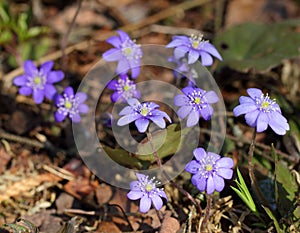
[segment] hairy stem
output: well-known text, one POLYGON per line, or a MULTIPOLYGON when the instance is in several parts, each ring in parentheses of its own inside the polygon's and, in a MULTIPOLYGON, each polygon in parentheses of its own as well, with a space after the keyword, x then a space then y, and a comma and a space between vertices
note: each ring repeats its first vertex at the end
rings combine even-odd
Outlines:
POLYGON ((248 155, 249 155, 248 160, 248 167, 249 175, 251 182, 251 187, 254 188, 255 192, 259 198, 262 204, 270 209, 270 207, 268 203, 264 197, 259 187, 255 178, 254 172, 253 169, 253 164, 252 162, 254 153, 255 145, 256 134, 256 130, 255 128, 252 137, 252 139, 249 150, 248 155))
POLYGON ((201 224, 201 227, 198 228, 198 232, 201 233, 199 232, 204 232, 206 228, 208 220, 209 220, 211 205, 212 207, 212 200, 211 195, 206 195, 207 203, 205 210, 204 218, 201 224))
POLYGON ((196 206, 197 210, 200 215, 202 214, 202 209, 200 205, 194 198, 192 195, 182 188, 175 182, 172 180, 171 179, 168 174, 164 171, 161 160, 160 159, 158 155, 152 140, 152 136, 150 132, 147 131, 147 137, 151 147, 153 154, 162 174, 169 180, 172 185, 176 188, 184 195, 196 206))

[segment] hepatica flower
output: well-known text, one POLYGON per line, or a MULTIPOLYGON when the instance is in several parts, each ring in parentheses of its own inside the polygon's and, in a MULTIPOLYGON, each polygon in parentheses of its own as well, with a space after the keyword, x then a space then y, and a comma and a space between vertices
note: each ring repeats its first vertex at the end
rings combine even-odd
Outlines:
POLYGON ((194 35, 189 36, 191 37, 183 36, 173 36, 172 41, 165 47, 170 48, 175 48, 174 51, 174 56, 178 59, 183 58, 187 52, 188 56, 188 64, 191 64, 196 62, 199 58, 200 57, 201 58, 201 62, 203 66, 210 66, 213 62, 213 60, 212 55, 220 60, 222 60, 221 56, 217 50, 212 44, 207 41, 203 41, 203 35, 198 36, 194 35))
POLYGON ((138 179, 137 181, 133 181, 130 183, 130 187, 131 191, 127 194, 127 196, 130 200, 134 200, 141 199, 140 202, 140 207, 139 205, 140 212, 145 213, 151 208, 151 203, 153 204, 156 210, 160 210, 162 208, 163 204, 162 198, 164 198, 168 201, 166 194, 163 190, 162 188, 157 188, 157 184, 158 186, 159 182, 155 181, 155 178, 149 179, 149 177, 143 174, 136 173, 136 175, 138 179))
POLYGON ((13 82, 15 85, 20 87, 19 92, 22 96, 23 95, 27 96, 32 94, 34 100, 36 104, 42 103, 45 97, 51 100, 57 91, 56 90, 53 84, 60 81, 64 78, 64 73, 61 71, 51 71, 54 64, 51 60, 42 64, 39 69, 35 65, 33 61, 29 60, 24 62, 24 75, 18 76, 15 78, 13 82))
POLYGON ((130 123, 134 121, 137 128, 140 133, 144 133, 147 130, 149 123, 150 120, 154 122, 155 124, 161 128, 165 128, 166 127, 166 123, 164 119, 165 118, 170 122, 172 121, 171 120, 169 116, 164 112, 157 109, 160 106, 153 102, 146 102, 140 103, 137 99, 133 98, 132 98, 128 100, 128 102, 129 106, 127 106, 120 111, 119 115, 123 116, 118 120, 117 125, 119 126, 123 126, 130 123))
POLYGON ((255 128, 256 127, 257 132, 262 132, 266 130, 269 125, 276 134, 281 135, 285 135, 286 131, 290 129, 286 117, 282 116, 280 108, 276 101, 271 99, 268 94, 264 95, 260 89, 254 88, 250 88, 246 90, 250 97, 245 96, 241 96, 239 100, 240 104, 236 107, 233 110, 234 115, 237 116, 245 114, 245 118, 248 125, 255 128))
POLYGON ((86 114, 89 110, 88 106, 84 103, 87 98, 87 96, 85 93, 79 92, 74 95, 74 92, 72 87, 66 87, 63 94, 57 96, 56 101, 57 110, 55 113, 55 119, 57 122, 61 122, 68 116, 70 117, 71 121, 75 123, 79 123, 81 121, 81 117, 80 115, 81 113, 86 114))
POLYGON ((197 148, 193 151, 195 159, 197 160, 193 160, 186 165, 185 170, 193 175, 191 180, 193 185, 196 186, 199 191, 205 191, 209 194, 212 194, 215 190, 219 192, 222 191, 225 185, 224 183, 224 179, 231 179, 233 174, 232 168, 234 164, 233 159, 226 157, 221 158, 221 156, 217 154, 211 152, 207 152, 202 148, 197 148))
POLYGON ((142 55, 142 50, 140 45, 136 44, 134 40, 131 40, 127 33, 124 32, 120 30, 117 30, 119 36, 113 36, 106 40, 106 41, 111 44, 116 48, 113 48, 107 51, 102 55, 104 60, 109 62, 112 61, 118 61, 118 64, 116 69, 116 73, 119 74, 123 74, 127 73, 130 68, 131 70, 131 74, 132 78, 137 78, 140 72, 140 67, 142 55))
POLYGON ((119 79, 110 81, 107 87, 110 89, 116 91, 111 95, 111 99, 114 103, 115 102, 119 100, 122 100, 123 102, 127 102, 128 99, 133 98, 140 98, 141 95, 140 91, 136 89, 136 85, 133 81, 129 79, 127 75, 123 74, 121 74, 119 79))
POLYGON ((215 103, 219 101, 219 97, 217 95, 214 91, 206 91, 199 88, 191 87, 186 87, 181 90, 185 94, 180 94, 174 97, 174 103, 175 105, 180 107, 177 113, 180 118, 183 119, 187 116, 187 127, 191 127, 197 124, 201 116, 206 120, 211 119, 214 111, 210 104, 215 103))

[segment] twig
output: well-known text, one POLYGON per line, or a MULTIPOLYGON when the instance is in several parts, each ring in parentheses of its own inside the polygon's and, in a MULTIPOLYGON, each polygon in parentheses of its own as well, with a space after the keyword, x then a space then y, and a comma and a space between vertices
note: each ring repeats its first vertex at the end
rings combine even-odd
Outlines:
POLYGON ((7 133, 1 130, 0 131, 0 138, 3 138, 9 140, 9 141, 13 141, 25 144, 38 148, 44 148, 44 144, 32 139, 27 138, 19 136, 13 134, 7 133))
POLYGON ((251 185, 254 189, 257 195, 264 206, 269 208, 270 209, 271 209, 268 203, 264 197, 256 181, 256 179, 253 170, 253 165, 252 161, 254 153, 255 143, 256 133, 256 129, 254 129, 252 138, 248 154, 249 155, 248 160, 248 166, 249 176, 251 181, 251 185))
POLYGON ((65 55, 65 50, 68 42, 68 38, 75 24, 76 19, 80 11, 82 4, 83 0, 78 0, 78 3, 76 11, 69 27, 67 31, 64 35, 61 41, 61 49, 62 53, 61 62, 61 69, 64 70, 65 70, 66 63, 65 59, 66 53, 65 55))

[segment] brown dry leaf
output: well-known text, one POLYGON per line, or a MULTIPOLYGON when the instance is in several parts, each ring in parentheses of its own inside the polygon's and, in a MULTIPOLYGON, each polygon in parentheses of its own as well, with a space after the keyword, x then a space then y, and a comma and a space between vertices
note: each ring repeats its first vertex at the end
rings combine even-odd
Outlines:
POLYGON ((106 203, 111 199, 113 194, 111 186, 110 186, 106 184, 103 183, 98 186, 97 185, 96 192, 96 197, 99 205, 101 206, 106 203))
POLYGON ((62 179, 50 173, 46 173, 44 174, 32 175, 32 176, 24 178, 25 179, 20 180, 5 188, 5 191, 1 191, 0 194, 0 203, 11 198, 12 197, 16 197, 22 195, 22 193, 24 193, 36 188, 42 184, 44 182, 56 183, 62 179))
POLYGON ((175 233, 180 229, 180 225, 177 219, 176 219, 172 217, 166 216, 168 217, 165 217, 162 223, 162 225, 159 232, 162 233, 175 233))
POLYGON ((6 152, 4 148, 0 148, 0 174, 4 172, 6 169, 6 167, 8 163, 11 159, 11 155, 10 154, 6 152))
POLYGON ((100 223, 96 231, 96 232, 107 233, 120 233, 122 232, 117 226, 114 222, 110 222, 104 221, 100 223))
POLYGON ((55 202, 57 209, 57 214, 63 214, 65 209, 67 209, 71 208, 74 200, 74 197, 66 193, 61 193, 58 198, 57 198, 55 202))
POLYGON ((80 200, 84 198, 95 190, 95 185, 92 183, 91 183, 89 179, 81 177, 78 178, 70 181, 68 183, 64 185, 64 189, 66 192, 80 200))

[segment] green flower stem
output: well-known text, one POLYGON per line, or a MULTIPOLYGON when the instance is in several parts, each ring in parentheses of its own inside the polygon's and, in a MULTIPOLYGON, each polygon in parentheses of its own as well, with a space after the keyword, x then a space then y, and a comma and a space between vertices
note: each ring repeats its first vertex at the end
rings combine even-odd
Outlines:
POLYGON ((270 207, 268 203, 264 197, 259 187, 255 178, 254 172, 253 169, 253 164, 252 162, 254 153, 255 145, 256 133, 256 129, 254 129, 252 137, 252 139, 249 150, 248 155, 249 155, 248 160, 248 167, 249 175, 251 182, 251 187, 253 187, 262 204, 270 209, 270 207))
POLYGON ((150 144, 153 154, 155 158, 156 162, 158 165, 160 169, 162 174, 169 180, 172 185, 176 188, 184 195, 196 206, 197 210, 200 215, 202 214, 202 209, 199 203, 194 199, 192 195, 178 185, 177 183, 170 179, 170 178, 166 172, 164 170, 160 159, 155 148, 152 140, 152 136, 150 132, 146 132, 148 140, 150 144))

